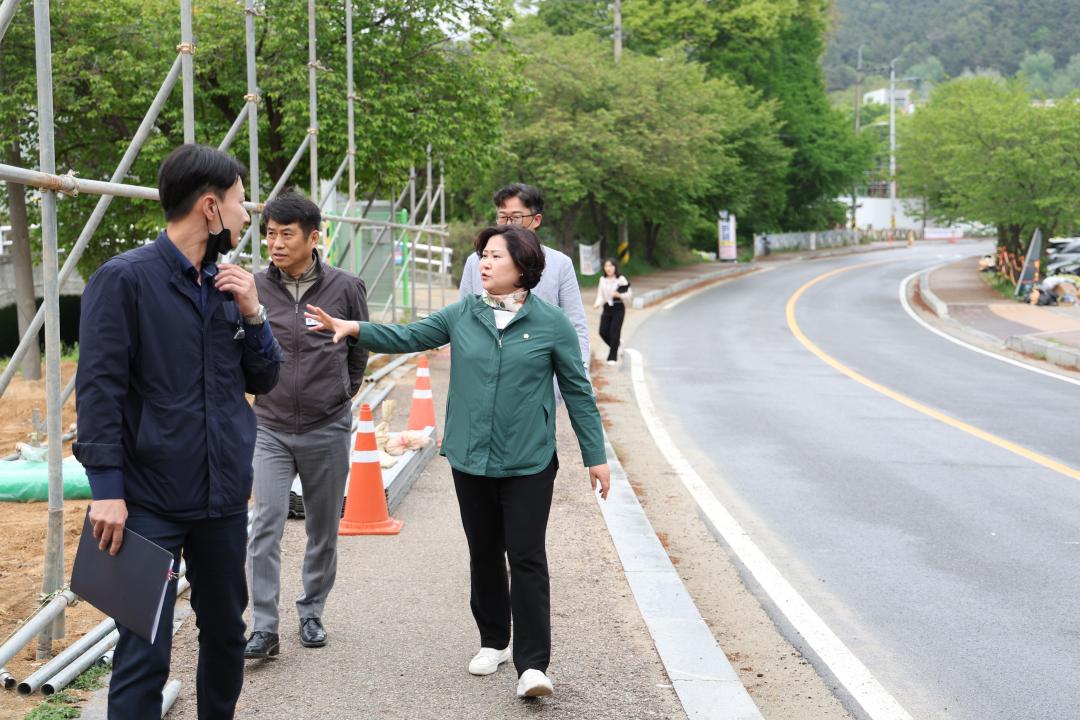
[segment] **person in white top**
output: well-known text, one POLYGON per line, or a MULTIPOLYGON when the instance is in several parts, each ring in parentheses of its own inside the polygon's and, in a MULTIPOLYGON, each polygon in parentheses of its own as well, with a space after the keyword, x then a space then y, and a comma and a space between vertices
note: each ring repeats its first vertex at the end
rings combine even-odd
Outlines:
POLYGON ((630 303, 631 297, 630 284, 626 277, 619 274, 618 267, 613 257, 604 261, 603 275, 599 280, 594 308, 603 307, 600 323, 599 335, 609 347, 607 364, 612 365, 616 364, 618 359, 622 325, 624 320, 626 303, 630 303))

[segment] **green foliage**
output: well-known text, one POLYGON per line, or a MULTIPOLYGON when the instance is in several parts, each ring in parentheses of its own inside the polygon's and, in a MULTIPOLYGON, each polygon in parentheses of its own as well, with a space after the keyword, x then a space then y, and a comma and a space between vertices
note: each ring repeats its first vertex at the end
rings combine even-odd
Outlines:
POLYGON ((1042 51, 1049 53, 1059 67, 1065 65, 1070 57, 1080 52, 1080 15, 1073 0, 889 0, 835 0, 832 38, 823 61, 829 88, 843 88, 854 83, 857 52, 860 45, 864 47, 864 62, 869 65, 886 65, 891 58, 899 57, 898 69, 904 74, 918 74, 912 66, 919 65, 933 57, 938 59, 948 77, 959 77, 966 71, 987 67, 1010 77, 1018 71, 1026 55, 1042 51))
POLYGON ((69 684, 69 688, 73 690, 89 691, 101 687, 101 679, 106 676, 111 672, 111 667, 103 665, 99 665, 95 664, 90 666, 69 684))
POLYGON ((23 720, 64 720, 80 717, 80 710, 73 704, 77 701, 75 697, 66 692, 60 692, 50 696, 27 714, 23 720))
MULTIPOLYGON (((355 80, 357 98, 357 165, 361 189, 376 187, 384 197, 400 187, 411 164, 423 165, 427 143, 452 177, 473 173, 488 163, 492 147, 499 145, 502 112, 524 93, 513 52, 498 51, 510 4, 504 0, 354 0, 355 80)), ((175 0, 60 0, 52 4, 57 166, 60 173, 70 168, 87 178, 108 179, 174 60, 180 22, 175 0)), ((308 55, 306 2, 261 3, 255 19, 262 197, 279 177, 311 125, 308 108, 308 55)), ((217 146, 244 104, 246 67, 243 3, 232 0, 203 0, 194 5, 197 141, 217 146)), ((321 176, 329 178, 346 154, 346 73, 344 11, 338 0, 319 0, 317 6, 318 154, 321 176)), ((108 257, 155 236, 163 221, 155 203, 116 199, 79 267, 85 276, 108 257)), ((22 166, 36 165, 37 128, 33 122, 36 101, 34 72, 0 73, 0 126, 8 138, 18 137, 22 166)), ((151 137, 124 182, 155 186, 157 167, 167 152, 183 141, 181 89, 177 83, 151 137)), ((33 69, 32 3, 22 3, 0 50, 0 68, 33 69)), ((71 247, 98 198, 87 196, 59 201, 59 230, 62 247, 71 247)), ((310 188, 306 158, 290 181, 304 189, 310 188)), ((246 162, 246 123, 231 151, 246 162)))
MULTIPOLYGON (((547 206, 542 231, 567 252, 581 236, 602 240, 604 253, 612 254, 617 222, 627 220, 633 228, 633 241, 649 262, 656 263, 694 227, 699 217, 714 217, 719 208, 748 213, 783 191, 782 180, 788 154, 779 141, 773 106, 727 79, 708 79, 704 67, 687 60, 684 52, 675 47, 655 57, 625 51, 620 67, 613 64, 610 46, 590 33, 564 37, 534 32, 517 39, 516 46, 524 56, 523 76, 537 91, 533 101, 516 105, 507 123, 505 155, 485 181, 475 183, 490 190, 512 178, 541 186, 547 206)), ((476 216, 490 214, 489 191, 475 195, 476 216)))
POLYGON ((833 199, 852 184, 868 166, 873 150, 873 139, 856 137, 846 115, 831 107, 825 95, 820 60, 829 4, 823 0, 731 0, 707 4, 694 0, 642 0, 626 6, 626 20, 632 47, 651 54, 682 41, 689 56, 705 64, 711 77, 726 77, 761 92, 764 98, 775 100, 775 114, 781 125, 780 138, 792 154, 780 193, 761 196, 758 208, 748 216, 747 229, 820 229, 843 219, 843 210, 833 199))
POLYGON ((1024 86, 1018 81, 1007 82, 991 78, 964 78, 936 87, 929 103, 901 126, 898 163, 901 170, 901 185, 928 199, 931 214, 947 221, 972 221, 997 227, 999 242, 1013 252, 1022 251, 1034 229, 1041 228, 1045 236, 1073 232, 1080 224, 1080 173, 1076 172, 1080 142, 1080 106, 1075 95, 1053 104, 1033 103, 1024 86))

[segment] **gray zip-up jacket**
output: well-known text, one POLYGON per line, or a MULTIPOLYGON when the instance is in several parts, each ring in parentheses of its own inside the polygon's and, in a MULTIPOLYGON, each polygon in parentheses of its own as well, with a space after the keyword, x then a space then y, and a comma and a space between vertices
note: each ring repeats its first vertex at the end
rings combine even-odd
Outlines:
POLYGON ((303 310, 307 304, 317 305, 335 317, 361 321, 368 320, 365 285, 361 279, 351 273, 325 264, 314 252, 318 278, 297 299, 295 291, 305 285, 306 275, 295 281, 273 266, 254 275, 259 297, 266 308, 272 331, 284 354, 277 384, 270 392, 256 396, 254 407, 258 425, 277 431, 299 434, 317 429, 341 418, 353 397, 362 385, 368 352, 354 343, 330 343, 324 334, 307 331, 303 310))

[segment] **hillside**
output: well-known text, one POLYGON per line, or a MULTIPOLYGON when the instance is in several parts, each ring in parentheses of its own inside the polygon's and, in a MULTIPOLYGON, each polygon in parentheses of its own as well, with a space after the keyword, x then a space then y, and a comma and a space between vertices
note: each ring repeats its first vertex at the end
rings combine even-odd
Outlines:
POLYGON ((1052 56, 1057 68, 1065 68, 1073 56, 1080 54, 1080 2, 1074 0, 835 0, 832 32, 824 59, 826 78, 830 90, 842 89, 853 83, 858 47, 863 44, 864 64, 885 66, 891 58, 900 57, 898 68, 903 71, 918 65, 922 67, 929 58, 938 58, 947 77, 954 77, 969 69, 991 69, 1008 76, 1015 75, 1026 55, 1044 52, 1052 56))

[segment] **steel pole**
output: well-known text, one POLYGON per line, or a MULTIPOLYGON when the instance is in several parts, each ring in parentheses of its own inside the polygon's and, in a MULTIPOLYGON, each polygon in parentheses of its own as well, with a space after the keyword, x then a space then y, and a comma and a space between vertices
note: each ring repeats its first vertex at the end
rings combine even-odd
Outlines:
MULTIPOLYGON (((125 153, 112 175, 112 182, 123 188, 133 187, 118 184, 128 172, 155 124, 157 118, 180 74, 181 60, 178 56, 125 153)), ((61 287, 75 270, 77 263, 100 224, 113 199, 112 195, 103 194, 66 259, 59 275, 59 283, 61 287)), ((44 305, 38 310, 4 371, 0 375, 0 398, 4 394, 16 370, 32 343, 37 343, 38 334, 44 322, 44 305)), ((48 175, 9 166, 0 166, 0 176, 5 168, 15 174, 22 174, 25 179, 20 182, 38 187, 43 185, 25 182, 28 179, 44 182, 48 175)), ((78 181, 81 189, 87 181, 78 181)), ((56 185, 55 178, 50 184, 56 185)), ((156 200, 156 190, 153 196, 156 200)))
MULTIPOLYGON (((59 278, 56 191, 43 189, 41 197, 42 262, 44 279, 43 304, 45 309, 47 418, 48 441, 48 519, 42 591, 43 595, 50 595, 60 590, 63 584, 64 563, 62 448, 59 303, 59 278)), ((54 120, 51 51, 50 0, 35 0, 34 8, 39 144, 39 161, 41 172, 55 174, 54 120)), ((64 615, 61 611, 52 623, 44 628, 39 636, 37 659, 50 657, 53 639, 64 637, 64 615)))
MULTIPOLYGON (((347 118, 348 149, 347 153, 348 167, 348 204, 344 215, 352 215, 355 211, 356 200, 355 135, 355 90, 354 77, 352 0, 345 0, 346 34, 347 118)), ((355 226, 347 223, 346 228, 348 247, 353 248, 355 240, 355 226)))
POLYGON ((2 42, 4 36, 12 21, 20 0, 4 0, 0 5, 0 42, 2 42))
POLYGON ((182 56, 183 115, 183 134, 185 143, 195 143, 194 85, 193 53, 195 48, 194 44, 192 24, 192 7, 191 0, 181 0, 181 42, 178 49, 182 56))
MULTIPOLYGON (((245 15, 247 94, 245 98, 248 112, 249 152, 249 191, 252 202, 258 204, 260 200, 258 127, 258 106, 259 98, 256 74, 255 5, 254 0, 246 0, 245 15)), ((252 213, 250 225, 252 270, 257 271, 261 264, 261 249, 259 219, 260 213, 252 213)))
POLYGON ((316 70, 318 66, 316 52, 316 29, 315 0, 308 0, 308 30, 309 52, 308 74, 309 84, 309 132, 311 139, 309 151, 311 183, 311 197, 313 201, 319 197, 319 186, 317 152, 318 119, 317 114, 317 89, 316 70))

